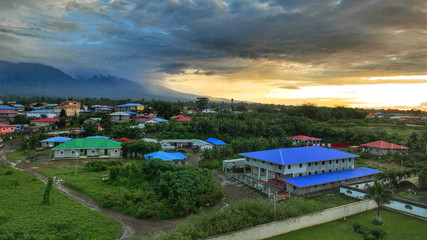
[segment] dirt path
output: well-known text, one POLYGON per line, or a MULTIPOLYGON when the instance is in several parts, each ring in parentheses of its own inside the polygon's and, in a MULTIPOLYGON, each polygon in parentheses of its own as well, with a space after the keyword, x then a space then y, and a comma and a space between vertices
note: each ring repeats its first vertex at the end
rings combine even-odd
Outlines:
MULTIPOLYGON (((122 229, 122 235, 117 239, 126 239, 132 237, 144 236, 156 233, 156 232, 167 231, 172 229, 186 218, 167 220, 156 220, 140 219, 129 216, 114 210, 104 208, 91 199, 55 181, 53 186, 60 191, 66 194, 88 208, 99 212, 103 214, 121 225, 122 229)), ((16 166, 19 162, 9 162, 14 168, 35 176, 46 184, 47 182, 47 177, 29 168, 21 168, 16 166)), ((0 155, 4 161, 3 156, 6 156, 9 151, 12 151, 12 147, 5 147, 0 150, 0 155)))

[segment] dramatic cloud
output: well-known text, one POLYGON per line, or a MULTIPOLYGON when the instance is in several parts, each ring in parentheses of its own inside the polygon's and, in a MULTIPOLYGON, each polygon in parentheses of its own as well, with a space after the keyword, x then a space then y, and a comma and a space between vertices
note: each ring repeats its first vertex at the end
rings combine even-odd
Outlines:
MULTIPOLYGON (((277 100, 277 94, 271 99, 272 88, 292 91, 311 86, 373 84, 387 84, 423 83, 425 79, 419 79, 413 75, 425 76, 427 64, 427 2, 423 0, 404 1, 388 0, 193 0, 138 1, 128 0, 37 0, 0 1, 0 56, 2 60, 45 63, 63 69, 72 74, 108 73, 123 76, 139 82, 148 81, 167 86, 184 92, 221 97, 233 97, 239 90, 237 84, 241 84, 247 95, 238 95, 242 100, 263 101, 277 100), (395 76, 409 76, 396 80, 395 76), (212 88, 213 83, 222 87, 212 88)), ((285 95, 283 102, 289 101, 285 95)))

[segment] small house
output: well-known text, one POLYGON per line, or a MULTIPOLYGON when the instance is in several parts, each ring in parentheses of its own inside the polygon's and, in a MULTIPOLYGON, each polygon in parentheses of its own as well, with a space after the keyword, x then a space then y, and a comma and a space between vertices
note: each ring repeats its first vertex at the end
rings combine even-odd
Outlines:
POLYGON ((302 135, 297 135, 299 136, 293 136, 292 138, 291 136, 293 145, 297 145, 301 143, 304 143, 306 145, 311 145, 320 144, 321 139, 313 137, 306 136, 302 135))
POLYGON ((214 145, 215 146, 222 146, 227 145, 226 143, 221 140, 213 138, 209 138, 205 140, 205 141, 214 145))
POLYGON ((117 123, 126 123, 130 122, 131 118, 130 117, 131 115, 127 113, 121 112, 115 112, 110 114, 112 122, 117 123))
POLYGON ((103 158, 121 158, 121 143, 109 139, 103 138, 80 138, 78 139, 71 140, 52 148, 52 150, 54 159, 59 159, 92 158, 98 159, 103 158))
POLYGON ((406 154, 410 148, 405 146, 395 144, 386 142, 384 141, 374 141, 376 142, 364 143, 366 144, 361 144, 362 150, 362 151, 376 155, 384 156, 385 155, 391 155, 395 152, 400 152, 398 153, 406 154))
POLYGON ((167 152, 160 151, 156 152, 144 155, 144 158, 148 161, 150 161, 152 159, 160 159, 164 161, 169 161, 174 163, 178 165, 186 165, 186 163, 185 159, 189 158, 188 157, 181 153, 177 152, 167 152))
POLYGON ((51 110, 34 110, 26 113, 27 117, 44 118, 42 117, 49 118, 54 118, 59 116, 59 113, 51 110))
POLYGON ((0 122, 0 135, 3 135, 10 134, 14 133, 15 129, 15 126, 6 124, 1 124, 0 122))
POLYGON ((18 112, 11 110, 0 110, 0 118, 4 119, 8 119, 10 121, 14 121, 15 117, 18 113, 18 112))
POLYGON ((52 148, 57 146, 63 143, 67 142, 71 140, 74 138, 62 137, 57 136, 59 137, 54 137, 40 141, 41 145, 41 147, 46 148, 52 148))

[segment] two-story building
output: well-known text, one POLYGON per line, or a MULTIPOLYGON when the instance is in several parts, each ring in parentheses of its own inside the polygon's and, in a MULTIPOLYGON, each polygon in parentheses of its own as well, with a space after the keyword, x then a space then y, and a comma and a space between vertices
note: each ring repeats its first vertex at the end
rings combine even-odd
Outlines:
POLYGON ((58 117, 59 113, 51 110, 34 110, 26 113, 27 117, 31 117, 42 118, 42 117, 49 118, 53 118, 58 117))
MULTIPOLYGON (((245 174, 254 178, 277 185, 283 185, 286 190, 292 191, 296 194, 305 194, 313 191, 310 184, 300 188, 287 180, 314 175, 321 179, 326 174, 334 173, 339 175, 340 171, 354 169, 354 159, 360 156, 336 150, 320 147, 299 147, 297 148, 286 148, 260 151, 254 152, 242 153, 238 154, 245 157, 245 165, 250 166, 250 172, 246 174, 246 166, 245 169, 245 174)), ((316 190, 322 190, 333 187, 350 178, 344 179, 338 177, 332 181, 334 184, 315 189, 316 190)))
POLYGON ((11 134, 15 132, 15 126, 6 124, 0 124, 0 135, 11 134))
POLYGON ((136 103, 128 103, 126 104, 118 105, 114 108, 116 112, 124 112, 131 111, 140 112, 144 110, 144 106, 142 104, 136 103))
POLYGON ((67 117, 79 116, 80 112, 80 105, 65 105, 63 106, 58 106, 54 108, 54 112, 55 111, 59 113, 64 109, 67 117))
POLYGON ((9 120, 10 121, 14 121, 15 117, 18 113, 18 112, 11 110, 0 110, 0 118, 9 120))

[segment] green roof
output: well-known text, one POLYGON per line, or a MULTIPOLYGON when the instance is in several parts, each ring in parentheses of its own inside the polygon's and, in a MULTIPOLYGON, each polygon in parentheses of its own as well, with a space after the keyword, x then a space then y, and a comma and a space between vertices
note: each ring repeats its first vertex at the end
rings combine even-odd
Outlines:
POLYGON ((75 139, 59 145, 57 147, 53 148, 53 150, 64 149, 84 149, 105 148, 122 148, 120 142, 117 142, 109 139, 101 138, 78 138, 80 139, 75 139))

